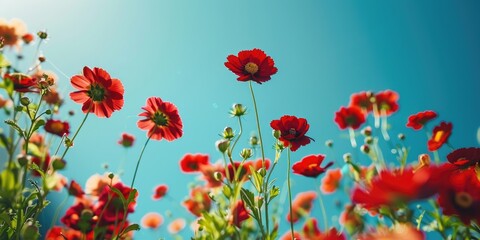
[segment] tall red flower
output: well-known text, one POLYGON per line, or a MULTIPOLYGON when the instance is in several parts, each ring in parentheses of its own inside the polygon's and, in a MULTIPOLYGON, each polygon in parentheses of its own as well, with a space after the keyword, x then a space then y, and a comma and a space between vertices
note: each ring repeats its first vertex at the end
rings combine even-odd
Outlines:
POLYGON ((350 100, 349 106, 355 106, 361 109, 366 113, 371 112, 373 109, 373 102, 375 101, 375 97, 373 92, 368 91, 368 92, 363 91, 363 92, 356 93, 351 95, 350 100))
POLYGON ((120 145, 121 145, 126 148, 133 146, 134 140, 135 142, 135 137, 133 135, 126 133, 122 133, 121 138, 117 143, 120 145))
POLYGON ((62 137, 65 133, 67 136, 70 132, 70 127, 68 122, 59 120, 49 119, 46 123, 44 127, 46 132, 62 137))
POLYGON ((454 215, 460 218, 460 220, 468 226, 472 221, 476 221, 477 224, 480 224, 480 181, 474 169, 471 168, 466 170, 457 172, 451 175, 449 179, 441 190, 437 201, 442 209, 443 214, 448 215, 454 215))
POLYGON ((164 184, 161 184, 156 187, 155 187, 153 196, 152 197, 153 200, 159 200, 164 197, 167 193, 168 189, 168 186, 164 184))
POLYGON ((235 178, 235 172, 238 176, 237 180, 240 181, 246 181, 251 173, 250 170, 250 166, 254 166, 252 162, 245 162, 240 168, 241 163, 239 162, 234 162, 234 163, 233 167, 232 164, 228 164, 227 169, 226 167, 225 171, 229 171, 227 176, 227 172, 224 175, 228 177, 229 182, 233 182, 235 178))
POLYGON ((259 49, 254 49, 250 50, 239 51, 238 56, 232 55, 227 56, 227 62, 224 63, 227 68, 238 76, 237 80, 245 82, 251 80, 256 82, 260 84, 267 81, 271 79, 271 75, 274 75, 278 69, 274 65, 274 61, 271 57, 266 55, 265 52, 259 49))
POLYGON ((429 151, 435 151, 439 149, 443 144, 447 142, 451 134, 453 126, 452 123, 442 122, 440 124, 434 127, 432 136, 431 137, 427 142, 429 151))
POLYGON ((138 115, 146 118, 142 119, 137 122, 137 126, 141 129, 148 131, 147 135, 153 139, 158 140, 165 139, 168 141, 172 141, 182 136, 183 132, 182 128, 183 128, 182 122, 180 116, 179 116, 177 107, 173 104, 169 102, 164 102, 161 98, 157 97, 149 97, 146 102, 146 106, 141 108, 146 111, 138 115))
POLYGON ((302 161, 297 162, 292 166, 293 172, 294 173, 309 177, 315 178, 326 171, 326 169, 332 166, 334 162, 331 162, 327 163, 325 167, 320 166, 325 158, 325 156, 320 154, 318 155, 310 155, 305 157, 300 160, 302 161))
POLYGON ((300 146, 304 146, 310 143, 312 139, 304 134, 309 130, 309 125, 306 119, 302 118, 298 118, 294 116, 284 115, 279 120, 275 120, 271 121, 270 126, 275 130, 280 132, 280 136, 279 139, 286 147, 290 146, 290 151, 296 151, 300 146))
POLYGON ((474 166, 479 163, 480 163, 480 148, 470 147, 472 148, 461 148, 454 151, 448 154, 447 157, 448 161, 453 164, 459 167, 460 168, 466 168, 474 166))
POLYGON ((423 111, 425 112, 420 112, 409 117, 406 126, 411 128, 415 130, 418 130, 422 129, 425 124, 431 120, 437 117, 437 113, 436 113, 433 111, 423 111))
POLYGON ((399 107, 398 102, 399 97, 398 93, 395 92, 391 90, 386 90, 375 94, 375 101, 380 115, 383 111, 386 115, 390 115, 398 110, 399 107))
POLYGON ((104 69, 95 67, 93 70, 85 66, 83 69, 83 75, 76 75, 71 78, 71 85, 78 90, 69 94, 71 99, 76 102, 82 104, 82 110, 84 113, 93 112, 96 116, 109 118, 113 112, 121 109, 124 104, 124 88, 120 80, 111 77, 104 69))
POLYGON ((364 114, 361 109, 355 106, 351 106, 349 107, 341 107, 335 114, 334 122, 335 121, 336 122, 340 129, 344 129, 348 128, 357 129, 366 121, 366 118, 364 114))
POLYGON ((290 222, 297 222, 300 218, 305 217, 309 214, 313 205, 313 201, 317 196, 315 192, 313 191, 309 191, 307 192, 302 192, 297 194, 293 202, 292 203, 292 217, 288 212, 287 216, 287 220, 290 222))
POLYGON ((180 168, 182 172, 187 173, 191 173, 200 171, 201 165, 205 165, 209 164, 209 156, 205 154, 185 154, 180 161, 180 168))

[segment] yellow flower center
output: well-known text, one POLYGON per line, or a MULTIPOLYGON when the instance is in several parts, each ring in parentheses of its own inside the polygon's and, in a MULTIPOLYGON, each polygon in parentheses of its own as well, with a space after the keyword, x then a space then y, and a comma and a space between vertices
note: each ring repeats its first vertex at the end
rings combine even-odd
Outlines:
POLYGON ((151 119, 157 126, 166 126, 168 123, 168 117, 163 113, 159 111, 158 111, 156 112, 155 112, 151 119))
POLYGON ((465 192, 459 192, 455 194, 455 198, 454 200, 457 205, 463 208, 468 208, 472 205, 473 201, 473 200, 470 194, 465 192))
POLYGON ((434 141, 439 142, 442 137, 444 133, 444 131, 440 131, 436 132, 434 137, 434 141))
POLYGON ((254 74, 255 74, 259 69, 258 65, 252 62, 248 62, 245 66, 245 71, 253 75, 254 74))
POLYGON ((63 123, 59 122, 55 122, 53 123, 52 123, 51 127, 54 132, 59 132, 63 131, 64 127, 63 123))
POLYGON ((315 163, 308 165, 308 169, 315 169, 317 166, 317 164, 313 164, 315 163))

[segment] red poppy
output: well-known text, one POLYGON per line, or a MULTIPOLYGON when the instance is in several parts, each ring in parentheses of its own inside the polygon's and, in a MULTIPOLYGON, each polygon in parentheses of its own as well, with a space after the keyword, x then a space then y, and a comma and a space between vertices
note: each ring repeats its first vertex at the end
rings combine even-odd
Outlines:
POLYGON ((332 166, 334 162, 331 162, 327 163, 325 167, 320 166, 325 158, 325 156, 320 154, 318 155, 311 155, 304 157, 301 161, 297 162, 292 166, 293 172, 294 173, 309 177, 315 178, 326 171, 326 169, 332 166))
POLYGON ((287 221, 292 222, 290 221, 297 222, 300 218, 305 217, 309 214, 313 205, 313 201, 316 197, 317 196, 315 192, 313 191, 309 191, 307 192, 302 192, 297 194, 293 202, 292 203, 292 216, 290 216, 290 213, 287 213, 287 221))
POLYGON ((36 78, 20 73, 13 73, 11 74, 6 74, 4 75, 4 79, 8 79, 9 80, 13 83, 14 89, 15 91, 23 93, 30 92, 39 92, 39 89, 37 85, 37 81, 36 78))
POLYGON ((331 193, 335 192, 338 188, 340 184, 340 182, 342 178, 342 174, 341 169, 333 169, 327 171, 325 176, 322 180, 321 188, 322 192, 327 193, 331 193))
POLYGON ((147 99, 146 106, 141 108, 146 111, 138 115, 142 116, 147 118, 142 119, 137 122, 137 126, 141 129, 148 131, 147 136, 157 140, 165 139, 168 141, 172 141, 176 139, 181 137, 183 133, 182 129, 183 125, 176 106, 169 102, 164 102, 161 98, 157 97, 151 97, 147 99))
POLYGON ((46 132, 62 137, 64 135, 68 135, 70 132, 70 127, 68 122, 59 120, 58 120, 51 119, 47 120, 45 125, 44 127, 46 132))
POLYGON ((126 148, 133 146, 134 140, 135 142, 135 137, 133 135, 126 133, 122 133, 121 138, 118 142, 118 144, 119 144, 126 148))
POLYGON ((154 193, 152 197, 153 200, 159 200, 164 197, 167 193, 168 189, 168 186, 164 184, 160 184, 162 185, 159 185, 154 189, 154 193))
POLYGON ((306 119, 302 118, 298 118, 294 116, 284 115, 279 120, 275 120, 271 121, 270 126, 275 130, 280 132, 279 140, 282 141, 283 145, 287 147, 290 146, 290 151, 296 151, 300 146, 304 146, 309 144, 312 139, 304 134, 309 130, 309 125, 306 119))
POLYGON ((474 166, 478 163, 480 163, 480 148, 470 147, 472 148, 464 148, 458 149, 454 151, 447 155, 447 158, 449 162, 459 167, 460 168, 467 168, 473 166, 474 166))
POLYGON ((96 116, 109 118, 113 112, 121 109, 124 104, 124 88, 120 80, 113 78, 103 69, 95 67, 93 70, 85 66, 83 69, 83 75, 76 75, 71 78, 71 83, 73 87, 79 90, 71 93, 70 94, 71 99, 76 102, 82 104, 82 110, 84 113, 93 112, 96 116))
POLYGON ((480 222, 480 182, 474 168, 471 168, 464 171, 456 172, 456 174, 452 174, 441 190, 437 201, 442 209, 443 214, 451 216, 452 215, 459 217, 462 222, 468 226, 474 220, 478 225, 480 222))
POLYGON ((186 209, 194 215, 198 217, 200 217, 202 212, 205 211, 209 211, 211 206, 211 200, 208 194, 207 190, 201 187, 196 187, 191 190, 190 194, 190 198, 184 201, 183 204, 186 209))
POLYGON ((200 171, 201 165, 205 165, 209 164, 209 156, 205 154, 185 154, 180 161, 180 168, 182 172, 187 173, 191 173, 200 171))
POLYGON ((371 112, 373 109, 373 102, 375 101, 375 97, 373 93, 374 92, 367 91, 369 92, 362 92, 356 93, 351 95, 350 100, 349 106, 353 106, 357 107, 361 109, 366 113, 371 112))
POLYGON ((238 201, 232 210, 232 224, 233 224, 240 228, 241 225, 243 221, 247 220, 249 218, 249 214, 244 205, 243 201, 238 201))
POLYGON ((254 49, 250 50, 239 51, 238 56, 232 55, 227 56, 227 62, 224 63, 227 68, 238 76, 237 80, 245 82, 251 80, 256 82, 260 84, 267 81, 271 79, 271 75, 274 75, 278 69, 274 65, 274 61, 271 57, 266 55, 265 52, 259 49, 254 49))
POLYGON ((66 240, 64 239, 73 240, 81 240, 82 238, 82 233, 79 231, 72 229, 62 227, 58 226, 55 226, 50 229, 47 232, 45 236, 45 240, 66 240))
POLYGON ((451 134, 453 126, 452 123, 441 122, 440 124, 434 127, 432 136, 431 137, 427 142, 429 151, 435 151, 439 149, 443 144, 447 142, 451 134))
POLYGON ((353 129, 358 129, 366 120, 365 114, 363 113, 361 109, 355 106, 351 106, 349 107, 342 107, 335 113, 335 117, 334 120, 338 125, 340 129, 352 128, 353 129))
POLYGON ((69 195, 74 196, 78 198, 81 198, 84 194, 84 192, 81 186, 74 180, 72 180, 69 185, 68 190, 69 195))
POLYGON ((425 124, 431 120, 437 117, 437 113, 436 113, 433 111, 423 111, 425 112, 420 112, 409 117, 406 126, 415 129, 413 130, 418 130, 422 129, 425 124))
POLYGON ((375 94, 375 100, 377 107, 378 110, 381 115, 382 111, 384 114, 388 116, 397 111, 399 107, 398 103, 399 95, 395 92, 391 90, 386 90, 375 94))

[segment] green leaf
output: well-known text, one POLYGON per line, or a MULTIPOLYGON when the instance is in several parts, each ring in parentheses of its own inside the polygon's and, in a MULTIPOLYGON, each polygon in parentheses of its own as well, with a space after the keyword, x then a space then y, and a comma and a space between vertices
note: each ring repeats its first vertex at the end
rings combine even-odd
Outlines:
POLYGON ((9 140, 3 132, 1 128, 0 130, 0 147, 7 148, 8 148, 9 144, 9 140))
POLYGON ((140 230, 140 226, 137 224, 132 224, 130 225, 124 229, 123 234, 127 233, 131 231, 136 231, 140 230))
POLYGON ((241 191, 241 197, 244 202, 251 208, 253 208, 255 207, 254 200, 254 194, 250 191, 248 189, 242 188, 241 191))
POLYGON ((262 193, 263 191, 263 185, 262 187, 263 181, 263 177, 257 172, 253 166, 250 166, 249 165, 252 178, 252 182, 254 186, 259 193, 262 193))
POLYGON ((269 195, 269 199, 268 202, 269 202, 277 196, 279 195, 280 191, 279 187, 275 186, 274 185, 270 191, 269 195))
POLYGON ((41 127, 41 126, 45 125, 45 120, 41 119, 37 119, 39 120, 35 121, 34 125, 32 129, 32 132, 29 134, 31 134, 41 127))
POLYGON ((261 209, 262 205, 263 207, 264 199, 263 198, 259 198, 257 202, 258 209, 261 209))
POLYGON ((127 206, 127 202, 122 192, 118 189, 114 187, 109 185, 110 189, 118 195, 122 202, 122 204, 125 212, 127 206))
POLYGON ((226 185, 224 185, 222 191, 226 198, 230 198, 232 191, 230 187, 226 185))
POLYGON ((4 190, 5 192, 15 190, 15 185, 16 181, 15 178, 15 174, 9 169, 5 169, 0 175, 0 186, 3 192, 4 190))
POLYGON ((21 137, 24 137, 24 132, 18 125, 15 121, 11 120, 5 120, 4 122, 9 125, 20 134, 21 137))

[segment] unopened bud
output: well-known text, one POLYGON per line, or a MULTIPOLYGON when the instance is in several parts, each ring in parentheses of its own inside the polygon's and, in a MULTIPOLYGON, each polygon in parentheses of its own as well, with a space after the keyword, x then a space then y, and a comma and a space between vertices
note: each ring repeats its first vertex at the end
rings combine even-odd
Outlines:
POLYGON ((92 219, 94 215, 92 211, 88 209, 84 209, 81 213, 81 219, 84 220, 88 221, 92 219))
POLYGON ((230 142, 231 141, 223 139, 221 140, 216 141, 216 146, 219 151, 223 153, 228 149, 230 142))
POLYGON ((17 160, 21 167, 22 165, 22 167, 25 166, 27 163, 28 165, 29 160, 28 162, 28 157, 25 155, 23 155, 19 157, 18 158, 17 160))
POLYGON ((352 158, 352 155, 349 153, 345 153, 343 156, 343 158, 346 163, 351 162, 352 158))
POLYGON ((48 108, 45 112, 45 114, 50 115, 52 114, 52 111, 49 109, 48 108))
POLYGON ((258 137, 256 136, 252 136, 250 137, 250 141, 249 141, 251 146, 255 146, 259 144, 258 137))
POLYGON ((38 33, 37 31, 37 36, 41 39, 45 39, 49 36, 48 35, 46 31, 39 31, 38 33))
POLYGON ((263 177, 265 177, 267 172, 265 168, 260 168, 257 172, 263 177))
POLYGON ((325 142, 325 146, 329 147, 329 148, 333 147, 333 140, 326 140, 325 142))
POLYGON ((371 136, 367 136, 369 137, 365 137, 364 142, 364 143, 369 145, 373 144, 374 140, 371 136))
POLYGON ((73 110, 69 110, 71 111, 68 111, 68 115, 70 116, 74 116, 75 112, 73 110))
POLYGON ((231 127, 228 127, 224 128, 224 129, 222 134, 223 138, 228 139, 230 139, 228 140, 232 139, 235 135, 231 127))
POLYGON ((361 146, 360 149, 363 153, 368 154, 370 151, 370 147, 367 145, 365 144, 361 146))
POLYGON ((252 151, 253 150, 249 148, 245 148, 240 152, 240 156, 244 159, 247 159, 251 157, 253 153, 252 151))
POLYGON ((115 173, 109 173, 108 176, 108 178, 113 179, 115 175, 113 174, 115 173))
POLYGON ((64 143, 67 148, 69 148, 73 146, 74 145, 72 140, 66 136, 65 137, 64 143))
POLYGON ((406 137, 405 134, 401 133, 398 134, 398 139, 403 141, 403 139, 404 141, 406 137))
POLYGON ((65 161, 62 159, 58 158, 56 159, 52 162, 52 166, 54 170, 60 170, 64 169, 66 165, 66 161, 65 161))
POLYGON ((246 111, 246 108, 241 104, 234 104, 231 109, 230 114, 233 116, 239 117, 245 115, 246 111))
POLYGON ((45 62, 46 61, 46 57, 43 55, 42 55, 38 57, 39 62, 45 62))
POLYGON ((223 175, 221 173, 217 171, 218 172, 214 172, 214 176, 213 174, 215 180, 218 181, 222 181, 223 177, 223 175))
POLYGON ((24 106, 27 106, 31 103, 29 98, 27 97, 23 97, 20 99, 20 103, 24 106))
POLYGON ((279 139, 281 135, 281 131, 277 130, 273 130, 272 135, 273 133, 274 138, 279 139))
POLYGON ((39 232, 39 228, 31 221, 29 221, 22 227, 21 234, 21 238, 25 240, 31 240, 38 239, 40 236, 39 232))
POLYGON ((362 133, 364 136, 368 136, 367 137, 372 135, 372 130, 370 126, 366 126, 368 127, 364 127, 361 131, 361 135, 362 133))

